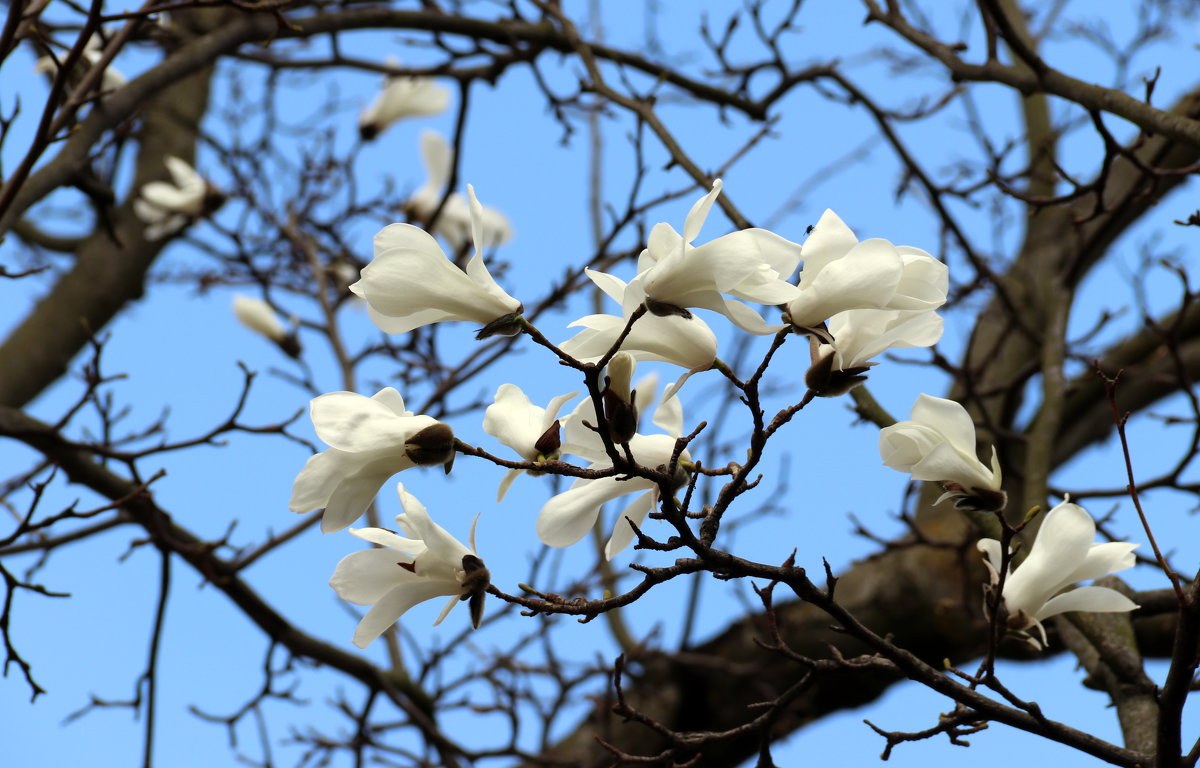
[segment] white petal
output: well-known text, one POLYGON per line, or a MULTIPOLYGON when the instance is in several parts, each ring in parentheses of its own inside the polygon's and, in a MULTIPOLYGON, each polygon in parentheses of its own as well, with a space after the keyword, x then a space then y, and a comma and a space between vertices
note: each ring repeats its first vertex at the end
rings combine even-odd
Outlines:
POLYGON ((1133 610, 1139 607, 1136 603, 1120 593, 1110 588, 1094 586, 1087 586, 1066 592, 1048 600, 1037 614, 1037 619, 1044 619, 1057 614, 1073 611, 1094 612, 1120 612, 1133 610))
POLYGON ((388 479, 396 473, 416 465, 405 457, 395 457, 389 456, 368 463, 357 469, 354 473, 343 476, 339 479, 325 507, 321 528, 324 533, 335 532, 348 526, 365 512, 388 479))
POLYGON ((609 560, 629 546, 634 537, 633 528, 630 523, 641 528, 647 516, 657 499, 656 491, 651 490, 635 499, 618 517, 614 526, 613 532, 605 548, 605 557, 609 560))
POLYGON ((443 582, 417 581, 396 586, 375 604, 362 619, 353 635, 353 643, 360 648, 364 648, 397 621, 405 612, 418 603, 443 595, 456 593, 446 591, 454 585, 443 582))
POLYGON ((715 179, 712 185, 711 191, 695 203, 690 210, 685 220, 683 239, 686 243, 691 243, 698 235, 714 203, 722 188, 722 183, 721 179, 715 179))
POLYGON ((976 448, 976 435, 974 423, 964 407, 955 401, 931 396, 926 394, 920 394, 912 409, 911 416, 912 420, 929 426, 945 437, 956 449, 974 456, 976 448))
POLYGON ((412 581, 417 578, 397 563, 410 562, 410 558, 387 549, 368 549, 350 553, 339 562, 329 582, 340 598, 359 605, 369 605, 377 602, 400 583, 412 581))
POLYGON ((516 469, 509 469, 505 474, 498 489, 497 498, 497 503, 501 502, 512 484, 518 476, 524 472, 524 470, 516 469))
POLYGON ((609 477, 592 480, 577 480, 568 490, 553 497, 544 505, 539 515, 536 526, 537 534, 542 542, 552 547, 567 547, 579 541, 595 523, 603 504, 628 493, 647 490, 654 485, 641 477, 619 482, 616 478, 609 477))
POLYGON ((362 528, 350 528, 349 533, 363 540, 367 541, 380 547, 384 547, 393 552, 393 559, 411 562, 417 556, 425 552, 427 548, 421 540, 413 538, 408 538, 386 529, 375 527, 366 527, 362 528))

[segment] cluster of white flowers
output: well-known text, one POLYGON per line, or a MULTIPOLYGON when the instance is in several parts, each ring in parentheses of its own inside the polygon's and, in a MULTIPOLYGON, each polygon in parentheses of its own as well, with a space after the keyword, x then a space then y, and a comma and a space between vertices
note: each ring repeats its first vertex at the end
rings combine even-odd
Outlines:
MULTIPOLYGON (((717 334, 693 310, 715 312, 744 333, 809 335, 811 356, 805 399, 842 394, 863 381, 876 356, 889 348, 933 345, 943 333, 937 310, 947 300, 947 267, 924 251, 875 238, 860 242, 832 211, 826 211, 803 246, 763 229, 746 229, 694 244, 723 187, 719 181, 689 210, 681 234, 664 222, 654 226, 630 280, 590 269, 586 276, 620 307, 620 314, 592 314, 570 324, 582 330, 555 350, 584 373, 590 392, 565 416, 558 415, 577 392, 559 395, 542 408, 513 383, 501 384, 484 416, 483 430, 513 451, 521 461, 493 460, 509 466, 496 495, 500 502, 518 474, 569 474, 576 480, 544 504, 534 527, 543 544, 570 547, 596 526, 603 505, 628 495, 604 550, 610 559, 630 545, 652 511, 690 481, 693 460, 686 443, 680 391, 688 377, 722 365, 717 358, 717 334), (684 371, 659 399, 651 421, 661 432, 644 434, 640 419, 658 400, 656 376, 632 382, 637 361, 665 362, 684 371), (751 305, 773 305, 783 310, 784 324, 772 325, 751 305)), ((409 224, 390 224, 375 237, 375 256, 349 290, 365 300, 371 320, 385 333, 406 333, 435 322, 464 321, 479 325, 478 338, 529 333, 546 346, 555 347, 523 317, 523 304, 498 286, 484 262, 484 248, 507 240, 507 231, 468 188, 468 199, 448 197, 436 230, 456 249, 470 241, 474 250, 464 269, 457 267, 428 232, 409 224)), ((295 481, 290 508, 299 513, 323 508, 322 531, 340 531, 362 515, 390 476, 417 465, 450 465, 461 445, 447 424, 407 411, 399 393, 388 387, 370 398, 346 391, 323 395, 312 401, 312 424, 329 449, 312 457, 295 481)), ((403 514, 396 521, 407 537, 377 528, 350 531, 384 548, 351 554, 338 565, 331 584, 346 600, 373 607, 363 619, 353 641, 363 647, 418 601, 444 595, 471 602, 473 624, 478 626, 490 575, 474 547, 460 544, 432 521, 424 507, 401 487, 403 514)), ((1132 603, 1098 587, 1057 595, 1076 581, 1130 565, 1132 545, 1091 545, 1095 529, 1083 508, 1065 503, 1048 515, 1029 557, 1005 579, 1003 592, 1009 627, 1020 632, 1063 610, 1130 610, 1132 603)), ((920 480, 938 481, 959 508, 999 513, 1006 503, 997 455, 987 467, 976 456, 974 423, 963 407, 953 401, 921 395, 909 420, 886 428, 879 434, 883 462, 920 480)), ((432 212, 444 189, 447 145, 428 132, 421 139, 431 182, 410 201, 410 210, 432 212)), ((999 542, 979 543, 996 575, 1009 560, 999 557, 999 542)), ((282 331, 273 315, 250 324, 270 337, 282 331)))

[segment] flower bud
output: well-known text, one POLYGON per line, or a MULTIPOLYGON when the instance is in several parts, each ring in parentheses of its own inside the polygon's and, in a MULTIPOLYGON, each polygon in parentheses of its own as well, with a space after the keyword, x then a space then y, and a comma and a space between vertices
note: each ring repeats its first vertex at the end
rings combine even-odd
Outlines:
POLYGON ((406 455, 418 466, 441 465, 451 466, 455 455, 453 430, 448 425, 439 422, 422 429, 411 436, 405 444, 406 455))
POLYGON ((273 308, 263 300, 239 294, 234 296, 233 303, 233 311, 236 318, 242 325, 276 343, 281 342, 287 335, 273 308))
MULTIPOLYGON (((869 370, 869 366, 855 366, 841 371, 834 367, 836 354, 832 349, 823 356, 815 360, 805 375, 805 385, 815 394, 822 397, 833 397, 842 395, 867 380, 865 372, 869 370)), ((814 337, 813 344, 817 343, 814 337)))
POLYGON ((561 426, 559 421, 555 420, 551 425, 538 439, 534 444, 534 448, 540 458, 550 459, 558 457, 561 446, 561 426))
POLYGON ((608 363, 606 381, 607 389, 612 391, 622 401, 626 403, 632 403, 631 390, 631 379, 637 363, 629 352, 617 352, 608 363))
POLYGON ((476 334, 476 340, 482 340, 494 336, 512 337, 520 333, 523 327, 521 315, 524 307, 518 307, 517 311, 499 317, 483 326, 476 334))
POLYGON ((482 620, 487 588, 490 584, 490 573, 481 558, 472 554, 462 556, 462 593, 459 601, 469 601, 469 607, 473 629, 478 629, 482 620))

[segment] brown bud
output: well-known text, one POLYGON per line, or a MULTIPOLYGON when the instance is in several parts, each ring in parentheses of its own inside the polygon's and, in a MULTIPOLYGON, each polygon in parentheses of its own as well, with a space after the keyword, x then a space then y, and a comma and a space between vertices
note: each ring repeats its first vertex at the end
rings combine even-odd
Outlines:
POLYGON ((425 466, 452 463, 454 456, 454 437, 452 429, 444 423, 438 422, 419 431, 410 437, 405 445, 406 454, 417 465, 425 466))
POLYGON ((501 336, 508 337, 517 335, 523 328, 523 319, 521 315, 524 311, 523 306, 519 306, 517 311, 500 317, 488 323, 476 333, 476 340, 482 340, 494 336, 501 336))
POLYGON ((561 427, 559 421, 555 420, 551 425, 538 439, 535 443, 534 449, 540 457, 548 457, 557 456, 561 447, 561 427))
POLYGON ((815 361, 805 375, 805 383, 808 388, 817 395, 823 397, 829 397, 840 396, 867 380, 865 373, 870 368, 866 366, 857 366, 843 370, 834 368, 835 353, 832 350, 815 361))
POLYGON ((295 331, 293 331, 276 342, 278 347, 288 356, 294 359, 298 359, 302 352, 302 346, 295 331))
POLYGON ((647 309, 651 314, 662 317, 671 316, 677 316, 687 319, 691 319, 692 315, 688 309, 652 299, 647 297, 644 303, 647 309))
POLYGON ((604 415, 607 422, 610 439, 616 443, 627 443, 636 433, 639 421, 637 408, 631 396, 630 402, 625 402, 610 388, 606 388, 603 394, 604 415))
POLYGON ((462 584, 463 590, 459 600, 468 601, 473 629, 478 629, 482 620, 487 588, 490 584, 490 573, 481 558, 473 554, 463 555, 462 562, 464 576, 462 584))

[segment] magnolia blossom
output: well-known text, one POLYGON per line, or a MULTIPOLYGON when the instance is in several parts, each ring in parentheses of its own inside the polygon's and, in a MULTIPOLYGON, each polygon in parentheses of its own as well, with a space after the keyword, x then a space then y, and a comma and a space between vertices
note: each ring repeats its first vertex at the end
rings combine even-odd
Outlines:
POLYGON ((451 596, 434 624, 439 625, 458 601, 471 600, 472 625, 477 629, 482 618, 483 600, 490 576, 483 562, 476 554, 475 523, 471 528, 468 548, 433 521, 422 504, 399 483, 398 489, 404 513, 396 517, 397 526, 404 535, 380 528, 350 529, 350 533, 381 547, 351 553, 339 562, 329 583, 341 598, 355 604, 373 606, 360 621, 353 637, 355 646, 364 648, 418 603, 441 596, 451 596))
POLYGON ((147 225, 144 235, 147 240, 154 241, 183 229, 192 221, 216 209, 224 199, 223 194, 203 178, 186 162, 174 156, 167 156, 164 161, 173 182, 155 181, 144 184, 133 204, 134 213, 147 225))
MULTIPOLYGON (((443 136, 435 131, 425 129, 420 136, 422 160, 427 174, 427 181, 406 202, 405 207, 413 217, 428 222, 444 196, 450 178, 453 161, 453 151, 443 136)), ((456 254, 468 243, 472 235, 471 207, 459 192, 452 192, 446 201, 429 231, 433 234, 442 237, 456 254)), ((498 246, 512 239, 512 230, 508 219, 494 207, 482 206, 481 211, 485 239, 479 245, 485 249, 498 246)))
MULTIPOLYGON (((630 332, 621 343, 620 350, 627 352, 636 360, 666 362, 685 368, 685 372, 670 391, 674 395, 692 373, 710 368, 716 359, 717 339, 709 326, 696 316, 686 317, 675 315, 660 316, 647 312, 635 321, 630 332)), ((584 328, 576 336, 559 346, 562 351, 584 362, 595 362, 608 353, 624 330, 633 312, 645 302, 645 295, 638 283, 628 284, 616 277, 602 272, 586 269, 587 276, 611 298, 622 304, 622 315, 594 314, 576 320, 568 326, 584 328)))
MULTIPOLYGON (((659 485, 645 478, 635 477, 624 479, 606 477, 595 479, 576 479, 568 490, 553 497, 542 507, 536 526, 539 537, 548 546, 565 547, 578 542, 595 524, 603 504, 628 494, 639 494, 618 516, 611 536, 605 548, 605 557, 610 559, 627 547, 633 540, 633 525, 640 526, 659 500, 659 485)), ((627 441, 628 448, 636 463, 644 467, 666 469, 674 452, 677 438, 682 434, 683 418, 679 399, 667 395, 655 413, 654 423, 668 433, 651 435, 635 434, 627 441)), ((591 399, 585 399, 566 420, 561 450, 589 461, 588 469, 603 470, 612 466, 599 435, 586 424, 596 425, 595 409, 591 399)), ((648 376, 635 388, 638 411, 643 411, 653 400, 655 386, 648 376)), ((677 457, 680 464, 691 461, 690 454, 685 450, 677 457)), ((682 485, 684 473, 677 467, 682 485)))
POLYGON ((907 311, 860 309, 842 312, 829 319, 827 326, 833 344, 814 342, 813 364, 806 377, 807 386, 819 395, 833 396, 843 394, 866 378, 863 374, 876 363, 870 359, 890 348, 924 347, 931 346, 942 337, 944 320, 933 311, 907 311))
POLYGON ((379 328, 388 333, 405 333, 423 325, 446 321, 465 321, 478 323, 484 326, 476 338, 484 338, 495 333, 510 335, 519 329, 513 322, 523 310, 520 302, 506 293, 495 283, 482 258, 481 245, 484 241, 482 209, 472 187, 468 184, 475 251, 464 272, 450 261, 432 236, 415 226, 401 223, 386 226, 374 238, 375 258, 361 271, 361 279, 350 286, 351 291, 366 301, 370 317, 379 328))
MULTIPOLYGON (((518 453, 524 461, 535 462, 558 458, 561 441, 558 413, 563 405, 579 393, 574 392, 553 398, 545 408, 534 405, 520 388, 512 384, 506 383, 500 386, 495 395, 493 404, 486 409, 483 425, 485 431, 518 453)), ((510 485, 525 470, 509 469, 498 488, 497 502, 502 501, 510 485)))
MULTIPOLYGON (((108 66, 101 75, 100 90, 104 92, 110 92, 123 86, 127 83, 127 79, 116 67, 108 66)), ((82 53, 82 59, 90 66, 96 65, 103 56, 103 43, 99 36, 93 34, 88 40, 82 53)), ((46 73, 52 76, 57 74, 61 60, 65 57, 65 53, 57 57, 49 55, 39 57, 35 63, 34 71, 40 73, 46 73)))
POLYGON ((651 231, 646 249, 639 256, 638 275, 634 280, 645 293, 647 306, 656 314, 688 314, 684 307, 704 308, 724 314, 741 329, 756 334, 774 333, 783 326, 768 326, 759 314, 743 303, 724 298, 723 293, 745 301, 771 305, 786 304, 796 297, 798 289, 787 281, 801 259, 801 246, 766 230, 753 228, 727 234, 701 246, 691 246, 722 188, 721 180, 715 180, 710 193, 695 203, 686 218, 682 236, 667 223, 659 223, 651 231))
MULTIPOLYGON (((1010 567, 1004 583, 1002 597, 1008 613, 1008 628, 1019 632, 1036 626, 1043 647, 1047 641, 1042 621, 1056 614, 1073 611, 1096 612, 1118 612, 1134 610, 1138 606, 1121 593, 1107 587, 1089 586, 1063 592, 1067 587, 1081 581, 1094 579, 1132 567, 1135 563, 1133 551, 1140 545, 1126 542, 1094 543, 1096 525, 1085 509, 1069 502, 1069 498, 1047 513, 1028 555, 1015 570, 1010 567)), ((992 585, 998 584, 1001 565, 1002 543, 993 539, 982 539, 977 544, 991 573, 992 585)))
MULTIPOLYGON (((430 78, 394 75, 385 78, 383 87, 372 103, 361 112, 358 120, 360 136, 365 140, 372 140, 391 124, 406 117, 436 115, 445 111, 448 106, 450 97, 449 91, 430 78)), ((394 66, 399 65, 393 58, 387 62, 394 66)))
POLYGON ((414 415, 406 410, 401 395, 390 386, 369 397, 346 391, 321 395, 311 402, 310 411, 317 436, 331 447, 310 458, 295 480, 289 507, 298 514, 323 507, 322 531, 328 533, 344 529, 366 510, 384 483, 394 474, 417 465, 447 463, 453 455, 453 435, 449 427, 426 415, 414 415))
POLYGON ((914 480, 941 482, 946 490, 939 502, 948 497, 957 498, 956 506, 992 510, 1004 507, 1005 496, 1001 488, 1001 470, 994 445, 990 469, 977 459, 975 450, 976 440, 974 423, 964 407, 955 401, 920 394, 912 409, 910 420, 899 422, 881 430, 879 448, 884 464, 899 471, 910 473, 914 480))
POLYGON ((803 246, 798 295, 788 303, 787 313, 789 322, 800 328, 815 327, 841 311, 861 309, 933 310, 945 303, 948 286, 947 266, 922 250, 907 246, 895 246, 886 240, 875 238, 860 242, 842 220, 831 210, 826 210, 803 246))
POLYGON ((292 357, 297 357, 301 351, 300 343, 295 332, 289 333, 279 320, 273 308, 263 300, 243 295, 235 295, 233 299, 233 309, 236 319, 243 325, 278 345, 282 351, 292 357))

